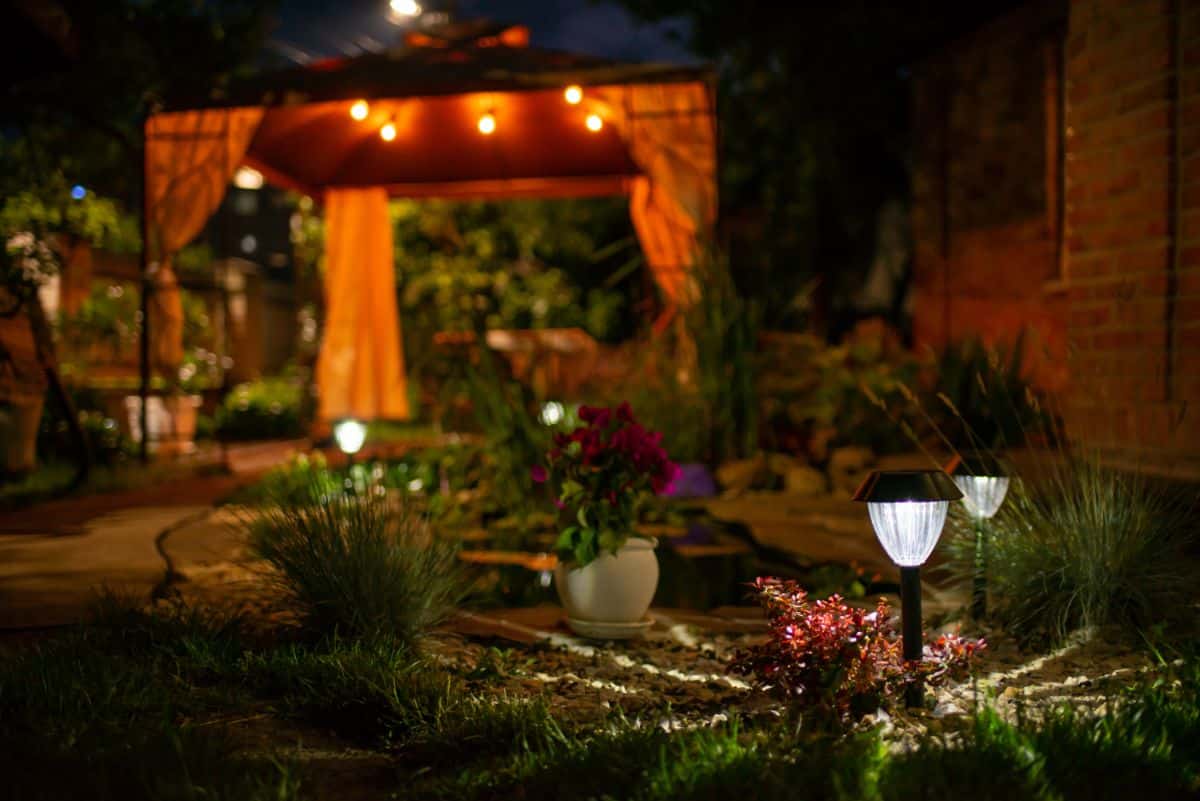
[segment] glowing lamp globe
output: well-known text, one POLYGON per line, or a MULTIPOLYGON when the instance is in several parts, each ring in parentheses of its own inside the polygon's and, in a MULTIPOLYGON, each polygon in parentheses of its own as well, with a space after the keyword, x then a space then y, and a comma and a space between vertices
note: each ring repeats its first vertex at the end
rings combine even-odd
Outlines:
POLYGON ((393 141, 396 137, 396 127, 393 122, 389 121, 382 126, 380 130, 380 136, 384 141, 389 142, 393 141))
POLYGON ((348 419, 338 422, 334 427, 334 437, 340 450, 348 456, 352 456, 360 451, 364 443, 367 431, 366 427, 362 422, 352 419, 348 419))
POLYGON ((927 560, 938 540, 944 525, 950 501, 963 497, 952 479, 942 470, 876 472, 870 474, 855 494, 854 500, 867 503, 869 515, 878 540, 894 563, 902 567, 918 567, 927 560))
POLYGON ((564 97, 567 103, 573 105, 579 104, 583 98, 583 92, 582 87, 575 85, 569 85, 564 91, 564 97))
MULTIPOLYGON (((962 494, 948 474, 940 470, 916 471, 875 471, 869 475, 854 495, 854 500, 867 503, 868 511, 876 536, 890 558, 900 567, 902 638, 903 657, 908 661, 920 661, 923 657, 920 567, 928 558, 940 537, 951 501, 960 499, 962 494)), ((906 690, 906 704, 910 707, 920 706, 923 698, 921 681, 913 681, 906 690)))
POLYGON ((490 135, 494 133, 496 129, 496 118, 490 111, 481 116, 477 123, 477 127, 480 133, 484 135, 490 135))
POLYGON ((603 127, 603 119, 597 114, 593 113, 586 116, 585 124, 588 130, 592 132, 599 132, 603 127))
POLYGON ((961 455, 950 470, 955 483, 963 493, 963 502, 971 517, 982 520, 990 519, 998 512, 1006 496, 1010 482, 1009 473, 1001 461, 990 454, 978 452, 969 452, 961 455))
POLYGON ((361 121, 367 118, 369 111, 369 105, 366 100, 359 99, 350 106, 350 116, 355 120, 361 121))

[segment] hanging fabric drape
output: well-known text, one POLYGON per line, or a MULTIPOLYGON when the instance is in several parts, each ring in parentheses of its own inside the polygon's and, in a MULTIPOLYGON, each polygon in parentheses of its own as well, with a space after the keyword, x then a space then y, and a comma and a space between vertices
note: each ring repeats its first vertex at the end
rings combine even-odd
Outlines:
POLYGON ((183 311, 178 283, 171 261, 173 256, 199 234, 222 200, 231 177, 243 159, 263 114, 261 108, 230 108, 156 114, 146 122, 145 195, 150 270, 155 286, 150 313, 151 363, 162 372, 173 372, 182 360, 183 311))
POLYGON ((686 306, 694 290, 689 281, 689 269, 701 255, 700 250, 715 221, 717 205, 716 180, 716 138, 708 87, 702 83, 673 83, 669 84, 643 84, 598 88, 597 93, 605 105, 606 117, 614 124, 643 174, 632 182, 630 204, 631 216, 650 269, 669 304, 686 306))
POLYGON ((403 420, 410 416, 395 287, 393 238, 386 191, 381 188, 360 189, 329 189, 325 195, 325 325, 317 367, 317 381, 320 388, 319 415, 326 422, 342 418, 403 420))

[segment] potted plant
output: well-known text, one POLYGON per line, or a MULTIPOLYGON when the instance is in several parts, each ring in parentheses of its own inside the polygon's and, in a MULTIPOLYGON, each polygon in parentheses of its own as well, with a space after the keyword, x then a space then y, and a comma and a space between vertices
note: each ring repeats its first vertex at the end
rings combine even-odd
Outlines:
POLYGON ((569 434, 557 433, 544 465, 533 466, 533 480, 552 484, 564 524, 555 545, 560 560, 555 574, 555 585, 573 631, 586 636, 614 638, 635 636, 651 624, 644 616, 656 591, 658 572, 655 539, 636 532, 638 505, 651 494, 666 491, 678 470, 661 446, 662 435, 648 431, 635 420, 628 402, 614 409, 581 407, 578 414, 584 423, 569 434))

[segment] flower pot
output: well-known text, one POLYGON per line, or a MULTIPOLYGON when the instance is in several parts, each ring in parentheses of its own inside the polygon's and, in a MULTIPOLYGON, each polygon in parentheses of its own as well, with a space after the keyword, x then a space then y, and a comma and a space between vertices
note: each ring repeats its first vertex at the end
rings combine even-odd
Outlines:
POLYGON ((586 566, 578 567, 571 563, 559 562, 555 572, 555 584, 561 602, 567 613, 568 622, 572 629, 587 636, 593 636, 599 627, 578 624, 608 624, 606 637, 632 636, 645 628, 647 611, 656 591, 659 574, 659 568, 655 550, 657 540, 632 537, 615 554, 604 553, 586 566))
MULTIPOLYGON (((197 412, 202 400, 199 395, 173 395, 161 396, 155 395, 148 398, 147 411, 150 450, 160 456, 176 456, 192 453, 195 449, 194 442, 197 412)), ((132 439, 136 442, 141 441, 141 397, 132 395, 125 398, 127 424, 132 439)))

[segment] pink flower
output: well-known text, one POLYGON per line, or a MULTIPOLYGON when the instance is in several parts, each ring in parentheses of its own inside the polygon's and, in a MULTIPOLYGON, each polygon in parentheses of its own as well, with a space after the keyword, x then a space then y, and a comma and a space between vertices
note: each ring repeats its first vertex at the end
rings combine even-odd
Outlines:
POLYGON ((537 483, 542 483, 546 481, 548 477, 546 469, 541 465, 533 465, 530 471, 530 474, 533 481, 537 483))

